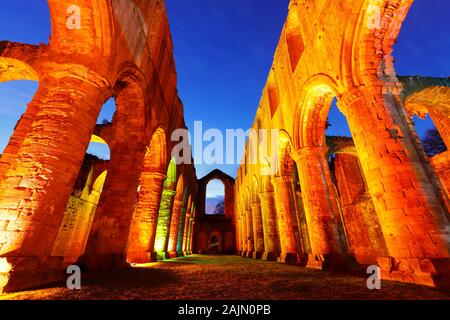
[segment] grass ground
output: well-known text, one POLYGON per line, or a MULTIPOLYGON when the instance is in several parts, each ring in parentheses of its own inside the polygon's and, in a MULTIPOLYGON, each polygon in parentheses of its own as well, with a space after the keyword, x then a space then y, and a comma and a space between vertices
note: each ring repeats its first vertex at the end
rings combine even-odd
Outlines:
POLYGON ((178 299, 197 300, 209 299, 220 300, 260 300, 347 299, 450 299, 450 292, 438 290, 421 286, 383 281, 381 290, 369 291, 366 286, 366 278, 345 274, 324 272, 300 267, 233 256, 211 256, 193 255, 118 271, 102 273, 87 273, 82 276, 82 290, 68 290, 63 282, 45 288, 0 296, 0 300, 47 299, 65 300, 80 299, 96 300, 115 299, 174 300, 178 299))

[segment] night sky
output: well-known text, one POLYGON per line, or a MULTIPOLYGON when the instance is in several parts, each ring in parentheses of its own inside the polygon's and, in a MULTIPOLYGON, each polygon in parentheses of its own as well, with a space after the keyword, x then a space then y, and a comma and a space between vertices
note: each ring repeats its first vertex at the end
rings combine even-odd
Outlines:
MULTIPOLYGON (((251 126, 270 67, 281 30, 287 14, 289 0, 250 0, 228 1, 194 0, 167 0, 167 6, 174 44, 177 69, 179 94, 184 103, 186 124, 192 130, 194 121, 203 120, 203 129, 216 128, 222 130, 236 128, 247 129, 251 126)), ((416 0, 410 11, 395 47, 396 68, 398 75, 416 75, 446 77, 450 76, 450 25, 448 17, 450 10, 450 0, 416 0)), ((0 16, 0 40, 9 40, 35 44, 49 41, 50 25, 48 7, 45 0, 2 1, 0 16)), ((25 81, 16 81, 0 84, 0 153, 5 147, 15 125, 37 87, 36 83, 25 81)), ((348 135, 348 129, 344 117, 334 107, 330 113, 331 129, 326 133, 334 135, 348 135)), ((197 166, 197 174, 200 179, 216 167, 235 177, 238 165, 197 166)), ((417 126, 420 135, 433 124, 429 120, 419 122, 417 126)), ((115 107, 110 103, 98 120, 106 119, 115 107)))

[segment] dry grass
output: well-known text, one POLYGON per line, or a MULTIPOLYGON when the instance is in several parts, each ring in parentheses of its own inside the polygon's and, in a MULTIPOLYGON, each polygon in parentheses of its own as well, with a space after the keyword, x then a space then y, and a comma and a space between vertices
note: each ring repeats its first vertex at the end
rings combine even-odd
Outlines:
POLYGON ((178 299, 197 300, 209 299, 220 300, 238 300, 245 299, 254 300, 347 299, 450 299, 450 292, 419 286, 383 281, 381 290, 369 291, 366 287, 366 279, 358 276, 330 273, 293 266, 232 256, 206 256, 194 255, 192 256, 170 260, 153 264, 149 266, 105 273, 93 273, 85 274, 82 281, 82 290, 68 290, 63 283, 46 288, 1 296, 0 299, 77 299, 90 300, 103 299, 174 300, 178 299))

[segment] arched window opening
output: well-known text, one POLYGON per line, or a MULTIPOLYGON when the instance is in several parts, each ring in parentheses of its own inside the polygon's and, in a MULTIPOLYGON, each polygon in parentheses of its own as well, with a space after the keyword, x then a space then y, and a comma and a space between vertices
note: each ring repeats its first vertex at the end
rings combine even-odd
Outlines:
POLYGON ((110 99, 102 108, 100 113, 99 120, 106 114, 111 114, 110 121, 96 125, 95 132, 92 136, 70 198, 67 204, 65 213, 52 252, 53 256, 63 256, 66 262, 73 263, 84 253, 89 235, 103 188, 108 172, 108 166, 111 154, 107 140, 112 132, 112 115, 115 110, 115 106, 114 99, 110 99))
POLYGON ((342 112, 341 112, 337 106, 337 100, 335 97, 332 102, 331 106, 329 110, 328 117, 326 125, 326 133, 325 131, 326 136, 332 136, 351 137, 351 132, 347 122, 346 118, 342 112))
POLYGON ((416 131, 422 143, 424 150, 429 157, 432 157, 441 153, 447 151, 447 147, 438 130, 433 121, 429 115, 422 119, 415 115, 413 118, 413 122, 415 126, 416 131))
POLYGON ((219 180, 213 180, 208 183, 206 192, 205 209, 205 213, 208 215, 225 215, 225 187, 223 183, 219 180))
MULTIPOLYGON (((111 98, 103 105, 97 120, 97 125, 95 131, 97 137, 104 137, 106 140, 112 133, 112 128, 113 120, 116 110, 115 98, 111 98)), ((87 150, 87 154, 95 157, 101 160, 110 160, 111 156, 110 150, 106 142, 101 138, 100 140, 95 138, 90 140, 91 141, 87 150)))

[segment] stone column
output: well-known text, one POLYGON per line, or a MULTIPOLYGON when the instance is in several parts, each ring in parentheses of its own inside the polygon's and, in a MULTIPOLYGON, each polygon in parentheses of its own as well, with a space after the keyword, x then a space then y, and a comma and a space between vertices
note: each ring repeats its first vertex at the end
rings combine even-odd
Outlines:
POLYGON ((177 254, 177 256, 183 256, 183 252, 184 234, 185 223, 187 212, 191 209, 189 208, 182 208, 181 213, 180 220, 178 228, 178 240, 176 248, 177 254))
POLYGON ((194 235, 195 225, 195 221, 192 217, 191 219, 188 238, 189 239, 188 248, 188 253, 191 254, 192 254, 193 249, 194 245, 194 235))
POLYGON ((176 247, 178 240, 178 231, 181 213, 184 202, 183 200, 176 199, 173 206, 170 224, 169 236, 168 245, 168 253, 170 258, 172 258, 176 257, 177 253, 176 252, 176 247))
POLYGON ((389 257, 378 258, 383 277, 395 280, 433 285, 438 285, 441 272, 449 274, 450 264, 448 244, 450 225, 439 200, 420 160, 409 134, 406 120, 401 117, 398 110, 402 107, 396 98, 380 85, 379 87, 369 87, 364 90, 351 92, 343 96, 340 104, 347 118, 370 194, 373 200, 385 239, 389 257))
POLYGON ((156 234, 155 245, 154 249, 157 253, 157 259, 167 259, 169 256, 167 251, 171 214, 174 201, 174 197, 177 191, 164 189, 163 191, 160 208, 158 216, 157 229, 156 234))
POLYGON ((253 220, 252 213, 251 209, 245 209, 246 222, 247 238, 247 246, 246 257, 252 257, 254 252, 254 241, 253 224, 253 220))
POLYGON ((332 184, 331 175, 326 157, 327 147, 305 147, 293 153, 298 168, 300 184, 301 184, 304 207, 310 241, 311 252, 308 256, 308 261, 307 266, 314 268, 341 268, 350 263, 350 259, 344 256, 344 248, 345 238, 342 238, 338 228, 338 223, 340 223, 340 214, 338 204, 332 184))
POLYGON ((188 212, 185 219, 183 235, 183 243, 182 247, 183 255, 188 255, 188 237, 190 221, 191 217, 191 213, 188 212))
POLYGON ((138 200, 130 231, 127 253, 127 262, 132 263, 146 263, 156 261, 156 254, 154 251, 154 247, 158 217, 160 206, 165 175, 160 173, 151 172, 141 174, 141 186, 138 200))
POLYGON ((275 201, 279 234, 281 247, 281 251, 279 261, 285 263, 290 263, 294 264, 303 262, 302 253, 298 252, 299 244, 296 243, 295 230, 295 206, 293 192, 293 186, 294 178, 290 176, 279 176, 274 177, 275 201))
POLYGON ((278 236, 276 211, 274 199, 274 192, 263 192, 259 195, 261 203, 261 207, 263 223, 264 235, 264 253, 262 257, 263 260, 276 261, 280 253, 280 241, 278 236))
POLYGON ((247 221, 246 214, 241 214, 241 218, 242 234, 242 250, 241 254, 242 256, 246 256, 248 252, 248 238, 247 225, 247 221))
POLYGON ((9 142, 17 143, 10 155, 6 169, 2 174, 3 178, 0 182, 0 254, 3 265, 12 267, 12 271, 8 272, 6 267, 0 273, 0 292, 5 291, 17 290, 59 280, 64 277, 63 257, 51 257, 51 251, 64 215, 65 209, 85 155, 102 104, 107 97, 105 88, 101 87, 101 81, 95 78, 85 79, 78 75, 73 76, 65 73, 51 72, 41 76, 40 86, 30 106, 37 109, 29 112, 23 121, 34 123, 27 128, 20 127, 21 132, 9 142))
POLYGON ((251 204, 253 227, 254 249, 253 258, 257 259, 261 259, 264 252, 264 234, 262 221, 261 204, 262 203, 256 202, 251 204))

